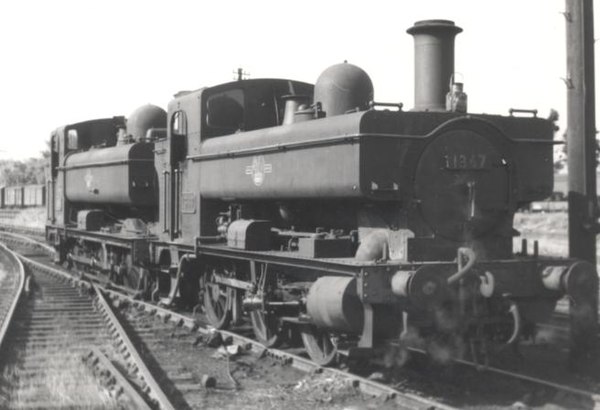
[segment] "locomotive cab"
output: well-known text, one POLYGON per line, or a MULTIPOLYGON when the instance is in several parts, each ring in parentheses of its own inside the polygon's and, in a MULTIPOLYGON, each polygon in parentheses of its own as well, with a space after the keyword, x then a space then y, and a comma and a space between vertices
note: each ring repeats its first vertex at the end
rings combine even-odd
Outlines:
POLYGON ((168 106, 168 126, 167 139, 158 143, 156 152, 156 171, 159 176, 160 206, 163 211, 159 217, 160 235, 171 240, 191 241, 196 236, 211 236, 217 234, 217 227, 214 222, 225 205, 217 202, 207 202, 198 195, 198 191, 202 191, 199 164, 189 158, 202 156, 202 144, 207 140, 239 133, 242 139, 245 132, 279 126, 283 123, 287 95, 313 95, 313 85, 297 81, 278 79, 258 79, 237 81, 195 91, 178 93, 168 106))

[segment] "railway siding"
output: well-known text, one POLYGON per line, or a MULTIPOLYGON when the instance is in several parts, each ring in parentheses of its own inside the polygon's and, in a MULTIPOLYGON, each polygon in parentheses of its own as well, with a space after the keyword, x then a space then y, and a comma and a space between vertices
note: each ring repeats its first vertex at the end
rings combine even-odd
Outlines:
POLYGON ((32 291, 27 298, 23 297, 9 323, 2 348, 2 372, 0 376, 4 389, 5 405, 9 408, 47 408, 50 404, 58 408, 68 406, 117 408, 117 403, 105 394, 93 377, 81 363, 80 356, 93 346, 101 346, 106 349, 110 349, 110 340, 101 319, 94 309, 91 298, 67 284, 39 273, 29 272, 32 278, 32 291))
MULTIPOLYGON (((348 404, 378 403, 378 407, 422 409, 429 408, 445 409, 450 407, 438 402, 407 393, 386 385, 340 370, 321 367, 307 359, 290 352, 274 349, 266 349, 259 343, 242 335, 231 332, 217 332, 201 325, 194 319, 167 309, 138 301, 111 290, 103 290, 116 304, 124 308, 118 315, 126 320, 123 325, 142 354, 142 358, 155 376, 177 408, 194 408, 198 406, 218 408, 234 405, 259 408, 286 400, 286 407, 293 409, 306 408, 306 396, 310 395, 325 407, 336 408, 338 401, 348 404), (207 345, 208 339, 216 334, 237 352, 224 354, 224 344, 216 351, 207 345), (316 388, 323 389, 321 398, 314 398, 316 388), (274 365, 278 370, 273 372, 274 365)), ((72 285, 90 288, 89 283, 78 279, 59 269, 51 267, 30 258, 22 258, 26 267, 38 271, 43 271, 72 285)), ((129 370, 129 377, 138 373, 135 366, 124 364, 122 368, 129 370)), ((15 240, 29 247, 33 244, 18 237, 10 236, 15 240)), ((120 353, 118 348, 106 355, 113 359, 120 353)), ((140 390, 147 390, 147 383, 142 382, 137 385, 140 390)), ((99 362, 95 356, 92 362, 99 362)))
POLYGON ((143 389, 146 393, 158 407, 163 410, 174 410, 175 407, 163 391, 162 387, 158 384, 142 358, 138 352, 136 347, 105 298, 101 290, 97 286, 92 285, 95 292, 98 296, 97 301, 98 309, 105 318, 109 326, 111 334, 118 344, 118 349, 122 354, 131 372, 135 373, 141 380, 143 384, 143 389))
MULTIPOLYGON (((93 409, 128 408, 150 408, 173 409, 168 400, 157 400, 151 407, 148 403, 151 389, 136 388, 111 362, 125 362, 124 358, 138 355, 129 343, 126 348, 115 349, 115 339, 109 330, 118 326, 106 311, 108 305, 99 291, 94 298, 90 286, 64 275, 57 274, 57 270, 46 267, 26 258, 24 265, 6 249, 1 249, 0 262, 12 255, 14 263, 23 274, 27 271, 32 279, 32 292, 19 303, 15 302, 11 320, 4 319, 5 328, 0 363, 2 370, 0 374, 1 397, 0 408, 20 409, 79 408, 93 409), (96 309, 95 300, 101 308, 96 309)), ((16 277, 17 269, 12 269, 1 284, 0 289, 9 292, 9 278, 16 277)), ((143 362, 128 360, 131 366, 138 369, 144 366, 143 362)), ((146 385, 152 385, 151 377, 144 375, 146 385)), ((20 280, 18 288, 23 290, 25 281, 20 280)))
POLYGON ((299 355, 299 351, 266 348, 258 342, 240 334, 245 332, 217 331, 201 324, 195 319, 172 310, 132 299, 118 292, 107 290, 107 293, 135 331, 148 354, 163 374, 162 383, 168 385, 195 408, 220 408, 224 406, 242 406, 246 408, 261 408, 285 400, 287 409, 301 409, 307 406, 306 400, 308 396, 317 401, 322 400, 325 407, 335 407, 338 400, 347 405, 364 405, 378 403, 379 408, 430 409, 449 409, 453 407, 440 402, 416 395, 339 369, 322 367, 299 355), (324 390, 323 397, 315 397, 315 388, 324 390), (210 377, 215 378, 213 388, 206 388, 210 377))
MULTIPOLYGON (((383 384, 335 369, 323 368, 295 353, 293 348, 288 350, 266 349, 255 341, 245 337, 249 329, 243 327, 236 333, 215 330, 205 326, 196 318, 154 305, 134 300, 129 296, 110 290, 106 290, 114 306, 119 307, 118 315, 125 319, 124 326, 129 329, 151 371, 165 388, 170 398, 176 398, 177 408, 240 406, 247 408, 260 408, 285 399, 287 409, 306 408, 307 400, 326 408, 335 408, 344 400, 343 405, 354 405, 348 398, 355 398, 360 405, 373 405, 373 401, 361 401, 365 396, 374 397, 379 408, 449 408, 444 404, 427 397, 435 397, 446 402, 449 390, 456 390, 456 394, 450 395, 449 402, 458 406, 480 408, 481 398, 461 402, 465 390, 472 390, 472 384, 485 384, 484 378, 500 386, 491 403, 506 403, 506 399, 515 395, 505 394, 501 391, 516 391, 515 383, 531 385, 526 389, 536 394, 524 396, 526 403, 529 396, 547 403, 568 403, 567 408, 598 404, 597 388, 586 390, 587 384, 563 384, 522 374, 489 367, 485 376, 476 370, 460 377, 453 377, 450 383, 430 373, 424 383, 430 384, 439 378, 444 390, 442 394, 427 389, 423 392, 399 373, 383 384), (280 369, 271 372, 269 365, 298 370, 296 376, 291 371, 288 379, 282 378, 280 369), (217 352, 209 348, 213 339, 219 339, 217 352), (407 393, 406 387, 409 391, 419 392, 419 395, 407 393)), ((26 265, 48 270, 69 281, 89 286, 68 273, 26 258, 26 265)), ((475 366, 481 371, 481 364, 475 366)), ((441 373, 449 372, 440 368, 441 373)))
POLYGON ((25 268, 17 256, 8 250, 5 245, 0 244, 0 349, 2 348, 7 332, 24 289, 25 285, 25 268))

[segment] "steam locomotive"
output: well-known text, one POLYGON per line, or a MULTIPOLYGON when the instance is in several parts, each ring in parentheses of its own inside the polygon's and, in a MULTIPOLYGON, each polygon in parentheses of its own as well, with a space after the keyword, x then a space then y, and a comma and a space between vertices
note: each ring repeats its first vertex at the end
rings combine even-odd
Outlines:
POLYGON ((455 334, 468 346, 512 345, 531 334, 534 324, 550 316, 558 299, 567 294, 573 302, 573 350, 584 345, 596 323, 592 308, 598 283, 595 267, 584 261, 544 257, 524 246, 520 254, 513 254, 513 215, 520 206, 550 196, 553 186, 552 146, 554 123, 534 116, 468 114, 461 83, 448 84, 454 69, 454 37, 463 30, 447 19, 419 21, 407 31, 415 38, 415 108, 406 112, 400 104, 373 102, 373 83, 363 70, 347 62, 325 69, 314 85, 286 79, 248 79, 176 94, 166 111, 150 105, 139 108, 131 116, 100 119, 62 126, 52 133, 48 183, 47 239, 57 250, 56 262, 84 269, 151 299, 202 307, 210 323, 218 330, 250 320, 257 340, 274 347, 293 334, 299 335, 311 358, 324 365, 332 363, 342 349, 353 355, 370 355, 417 332, 424 342, 455 334))

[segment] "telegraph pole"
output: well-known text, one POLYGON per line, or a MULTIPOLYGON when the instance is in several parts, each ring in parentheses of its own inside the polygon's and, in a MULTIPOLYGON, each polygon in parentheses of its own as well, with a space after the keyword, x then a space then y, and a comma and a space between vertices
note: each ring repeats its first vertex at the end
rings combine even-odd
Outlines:
POLYGON ((569 207, 569 253, 571 257, 582 259, 596 265, 597 202, 596 181, 596 144, 595 103, 594 53, 593 0, 566 0, 567 70, 567 123, 569 207))
MULTIPOLYGON (((587 275, 573 267, 565 276, 567 290, 570 294, 570 365, 573 370, 598 372, 598 277, 596 271, 596 238, 597 230, 596 153, 595 101, 593 5, 593 0, 566 0, 567 69, 567 118, 569 237, 569 256, 586 261, 591 265, 583 269, 592 273, 587 275), (570 285, 579 289, 568 289, 570 285)), ((581 267, 584 262, 578 262, 581 267)))
POLYGON ((248 78, 249 74, 243 70, 243 68, 239 67, 241 68, 237 68, 237 70, 232 73, 236 74, 236 77, 234 77, 235 80, 240 81, 244 80, 244 79, 248 78))

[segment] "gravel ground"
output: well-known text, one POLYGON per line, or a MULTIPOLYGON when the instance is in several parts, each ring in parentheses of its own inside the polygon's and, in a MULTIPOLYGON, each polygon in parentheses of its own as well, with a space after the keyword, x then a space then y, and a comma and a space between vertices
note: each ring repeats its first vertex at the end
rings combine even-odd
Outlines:
MULTIPOLYGON (((185 331, 164 328, 146 341, 148 349, 159 363, 166 361, 180 364, 164 369, 168 375, 178 375, 188 390, 182 394, 193 407, 236 409, 284 409, 289 410, 313 408, 340 409, 365 409, 394 408, 392 403, 364 397, 345 381, 332 379, 321 374, 305 374, 280 364, 269 358, 262 358, 242 351, 229 359, 229 371, 239 384, 236 388, 227 371, 227 359, 185 331), (205 374, 216 378, 215 388, 203 388, 200 381, 205 374)), ((458 368, 420 363, 412 359, 404 369, 386 375, 392 383, 409 391, 419 392, 432 397, 450 398, 455 405, 466 408, 547 408, 549 402, 552 408, 589 408, 589 403, 575 402, 548 395, 543 389, 532 389, 528 386, 489 377, 484 374, 463 372, 458 368), (512 394, 506 395, 501 392, 512 390, 512 394)), ((506 352, 495 360, 516 370, 527 368, 530 374, 600 392, 598 381, 571 376, 565 368, 566 352, 559 347, 542 345, 525 346, 521 349, 522 357, 506 352)), ((514 240, 514 250, 520 250, 522 237, 529 239, 531 252, 533 240, 538 240, 540 254, 552 256, 568 256, 567 213, 517 213, 514 219, 515 228, 522 234, 514 240)), ((30 212, 19 217, 26 220, 29 226, 43 226, 44 220, 42 213, 30 212)), ((143 326, 154 319, 142 319, 143 326)))
POLYGON ((19 212, 15 215, 9 219, 4 219, 0 220, 1 223, 11 224, 24 227, 35 228, 44 228, 46 221, 46 211, 45 207, 40 207, 36 208, 32 208, 24 209, 19 212))
POLYGON ((199 338, 198 334, 163 323, 158 319, 138 312, 134 309, 128 308, 121 311, 129 320, 141 340, 144 354, 163 387, 176 401, 179 409, 196 408, 219 409, 275 409, 298 410, 311 408, 326 409, 376 409, 395 408, 394 405, 362 394, 345 379, 339 379, 321 374, 307 374, 268 357, 261 357, 240 347, 239 352, 228 356, 222 348, 214 348, 206 346, 207 338, 199 338), (205 376, 214 377, 215 387, 205 387, 202 381, 205 376))
POLYGON ((540 254, 547 255, 564 257, 568 256, 568 217, 566 213, 562 212, 554 213, 516 213, 514 220, 514 228, 521 233, 521 237, 515 237, 513 242, 515 251, 520 251, 521 247, 521 239, 526 238, 530 241, 529 250, 531 253, 533 246, 533 241, 538 240, 540 254))
MULTIPOLYGON (((584 397, 566 394, 547 387, 518 380, 458 365, 446 365, 433 363, 424 359, 420 359, 408 364, 405 368, 396 371, 396 378, 401 381, 404 377, 404 385, 424 394, 442 398, 458 408, 471 409, 526 408, 576 409, 583 408, 594 408, 593 396, 584 397)), ((599 394, 600 390, 599 379, 570 373, 567 364, 567 352, 564 346, 525 343, 521 345, 518 352, 507 350, 496 352, 490 363, 491 366, 546 380, 599 394)))

